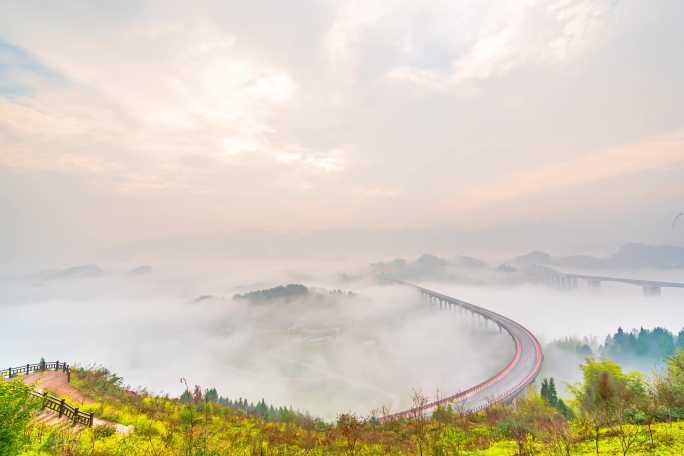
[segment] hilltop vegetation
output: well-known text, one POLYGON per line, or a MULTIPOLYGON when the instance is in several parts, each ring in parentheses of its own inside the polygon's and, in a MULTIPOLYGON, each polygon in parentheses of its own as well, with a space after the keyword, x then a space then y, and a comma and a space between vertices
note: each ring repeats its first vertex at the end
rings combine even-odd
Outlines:
POLYGON ((674 353, 676 349, 684 350, 684 328, 675 335, 666 329, 661 327, 657 327, 652 330, 642 328, 638 331, 635 329, 629 332, 625 332, 622 328, 618 328, 617 332, 612 336, 608 336, 604 344, 603 353, 608 357, 617 361, 628 361, 638 359, 647 359, 662 362, 674 353))
POLYGON ((615 333, 606 337, 603 345, 599 345, 595 340, 573 338, 569 337, 561 340, 554 341, 553 345, 567 352, 573 352, 584 357, 593 356, 595 352, 602 357, 610 359, 622 364, 629 364, 643 362, 654 362, 659 364, 663 363, 678 350, 684 350, 684 328, 675 334, 664 328, 658 327, 651 329, 643 328, 626 331, 620 327, 615 333))
MULTIPOLYGON (((650 383, 635 372, 625 373, 616 363, 588 358, 582 366, 583 381, 573 387, 574 399, 567 404, 558 398, 552 380, 543 380, 541 394, 532 388, 512 406, 498 405, 478 414, 464 416, 451 409, 438 409, 430 419, 417 416, 398 421, 383 423, 372 417, 363 419, 350 414, 340 415, 333 425, 297 413, 265 419, 257 412, 220 398, 215 390, 188 389, 182 400, 125 390, 121 378, 104 369, 73 369, 72 384, 91 400, 82 409, 94 411, 96 416, 109 421, 133 426, 133 432, 123 434, 106 425, 80 431, 60 430, 29 420, 40 405, 17 380, 0 383, 1 456, 16 455, 170 455, 440 455, 525 455, 656 454, 661 455, 684 454, 684 416, 684 352, 679 352, 668 360, 666 371, 650 383)), ((414 401, 425 400, 419 393, 414 401)))
POLYGON ((309 414, 302 413, 283 406, 277 407, 267 404, 263 398, 256 403, 251 402, 244 398, 232 399, 221 396, 215 388, 208 389, 203 393, 200 387, 196 386, 193 394, 187 389, 180 397, 181 402, 188 404, 194 401, 203 400, 223 405, 235 410, 241 411, 248 415, 255 416, 267 422, 296 422, 300 424, 308 424, 314 420, 309 414))
POLYGON ((290 300, 304 297, 309 295, 309 290, 306 286, 299 284, 289 284, 285 286, 278 286, 273 288, 248 292, 241 294, 236 294, 232 299, 243 299, 255 302, 260 302, 278 299, 290 300))
MULTIPOLYGON (((304 298, 325 299, 331 297, 343 296, 348 297, 357 297, 355 293, 338 289, 331 290, 313 289, 307 287, 301 284, 288 284, 286 285, 280 285, 272 288, 252 291, 240 294, 235 294, 232 299, 241 300, 246 300, 255 303, 262 303, 277 300, 288 302, 304 298)), ((199 299, 210 297, 202 295, 199 299)))

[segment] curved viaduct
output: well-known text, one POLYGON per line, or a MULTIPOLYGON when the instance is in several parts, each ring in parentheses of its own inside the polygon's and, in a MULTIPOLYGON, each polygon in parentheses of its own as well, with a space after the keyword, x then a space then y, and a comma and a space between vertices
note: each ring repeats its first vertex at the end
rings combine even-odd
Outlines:
POLYGON ((479 306, 415 285, 399 282, 404 285, 410 286, 419 291, 423 299, 444 311, 461 309, 492 323, 508 333, 514 346, 514 354, 507 364, 494 375, 478 384, 465 390, 420 406, 382 417, 380 421, 385 421, 411 417, 419 415, 428 415, 440 406, 452 405, 455 409, 465 413, 473 413, 484 409, 496 402, 510 401, 523 391, 534 381, 540 370, 543 359, 543 352, 540 344, 534 335, 522 325, 504 316, 479 306))

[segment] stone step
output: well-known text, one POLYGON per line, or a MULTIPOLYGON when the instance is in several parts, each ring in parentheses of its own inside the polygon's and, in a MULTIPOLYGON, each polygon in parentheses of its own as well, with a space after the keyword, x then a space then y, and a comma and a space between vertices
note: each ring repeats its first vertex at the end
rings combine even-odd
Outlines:
POLYGON ((73 422, 66 417, 59 417, 58 413, 51 410, 45 409, 35 416, 34 420, 38 422, 54 428, 57 430, 68 430, 71 432, 79 432, 85 428, 82 424, 74 425, 73 422))

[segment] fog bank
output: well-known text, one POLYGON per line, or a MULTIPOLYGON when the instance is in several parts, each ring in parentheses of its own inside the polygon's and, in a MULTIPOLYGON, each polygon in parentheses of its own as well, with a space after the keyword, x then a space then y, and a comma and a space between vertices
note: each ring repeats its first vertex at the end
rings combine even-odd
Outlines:
POLYGON ((329 293, 334 284, 330 276, 299 273, 308 286, 322 285, 329 288, 311 288, 310 296, 294 300, 275 300, 263 303, 231 299, 234 293, 273 285, 267 280, 246 286, 229 285, 218 273, 200 280, 198 275, 166 272, 108 275, 93 277, 40 280, 35 277, 4 279, 0 331, 3 363, 14 365, 37 361, 40 357, 85 365, 101 364, 123 376, 126 382, 158 393, 168 392, 174 395, 181 393, 180 376, 205 387, 215 386, 221 395, 294 407, 331 420, 340 412, 350 411, 364 415, 383 405, 395 411, 408 407, 414 388, 431 397, 453 393, 485 379, 506 364, 513 352, 506 334, 471 326, 455 312, 436 312, 420 300, 411 288, 382 286, 358 280, 346 285, 355 295, 329 293))

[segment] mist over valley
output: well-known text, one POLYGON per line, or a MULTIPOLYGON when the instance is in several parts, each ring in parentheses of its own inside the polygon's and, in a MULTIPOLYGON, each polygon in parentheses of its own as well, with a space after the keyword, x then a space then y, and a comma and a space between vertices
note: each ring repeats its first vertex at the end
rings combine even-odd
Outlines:
MULTIPOLYGON (((577 369, 584 356, 559 349, 553 342, 567 338, 593 338, 595 347, 618 328, 662 327, 678 333, 684 312, 680 305, 684 290, 668 289, 659 298, 645 297, 637 286, 607 284, 600 289, 557 290, 538 280, 531 258, 542 258, 545 265, 558 266, 549 256, 535 254, 491 264, 473 257, 422 255, 415 259, 378 262, 301 262, 284 271, 271 260, 253 260, 254 271, 245 270, 246 261, 214 263, 201 272, 195 265, 191 271, 169 266, 121 266, 110 268, 93 264, 2 278, 2 304, 3 309, 2 338, 11 365, 38 357, 64 359, 81 365, 105 365, 124 377, 127 384, 161 394, 179 395, 183 387, 178 380, 181 376, 204 387, 214 387, 225 396, 291 407, 331 420, 344 411, 366 415, 383 407, 394 412, 409 407, 413 391, 420 391, 432 399, 452 394, 486 379, 502 368, 512 355, 509 336, 463 312, 440 312, 420 299, 413 289, 386 280, 390 278, 417 284, 509 316, 529 328, 541 340, 546 352, 543 374, 556 377, 561 389, 580 378, 577 369)), ((657 258, 648 264, 648 275, 675 278, 680 272, 657 258)), ((618 272, 600 268, 599 273, 645 275, 642 262, 623 264, 618 272)), ((662 362, 646 361, 641 370, 662 368, 662 362)), ((667 258, 682 259, 668 251, 667 258)))

